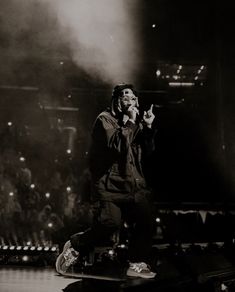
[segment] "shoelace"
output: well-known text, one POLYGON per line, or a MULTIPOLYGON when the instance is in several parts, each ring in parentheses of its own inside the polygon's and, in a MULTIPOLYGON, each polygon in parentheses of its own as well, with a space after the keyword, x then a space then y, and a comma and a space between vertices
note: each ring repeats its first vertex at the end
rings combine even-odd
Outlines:
POLYGON ((68 266, 72 265, 76 260, 77 258, 75 250, 74 250, 70 248, 64 253, 65 263, 65 265, 68 266), (75 255, 72 254, 74 253, 75 255))
POLYGON ((130 268, 134 270, 139 273, 143 271, 144 270, 149 271, 149 269, 146 263, 131 263, 130 266, 130 268))

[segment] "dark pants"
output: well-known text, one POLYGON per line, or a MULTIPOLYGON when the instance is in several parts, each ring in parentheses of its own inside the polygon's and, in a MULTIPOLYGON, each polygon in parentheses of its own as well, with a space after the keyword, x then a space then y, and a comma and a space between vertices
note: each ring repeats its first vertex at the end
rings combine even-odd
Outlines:
POLYGON ((131 236, 129 240, 129 260, 132 262, 138 262, 142 261, 147 262, 149 261, 149 255, 152 243, 154 221, 152 208, 147 198, 142 194, 136 193, 134 202, 117 203, 101 201, 95 212, 95 218, 93 226, 87 230, 83 232, 72 235, 70 239, 73 248, 81 252, 90 250, 95 246, 108 238, 116 231, 120 230, 120 229, 124 220, 131 225, 131 236))

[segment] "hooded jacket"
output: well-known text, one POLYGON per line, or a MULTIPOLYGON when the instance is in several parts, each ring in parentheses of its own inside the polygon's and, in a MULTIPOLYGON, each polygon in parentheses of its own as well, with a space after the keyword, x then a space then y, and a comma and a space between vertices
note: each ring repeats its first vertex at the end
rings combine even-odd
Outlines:
POLYGON ((134 194, 138 191, 145 190, 147 187, 142 167, 142 162, 145 156, 149 156, 154 149, 154 138, 156 130, 148 128, 141 123, 135 124, 128 120, 125 125, 119 117, 113 115, 110 110, 103 111, 105 112, 100 113, 95 122, 93 127, 90 154, 90 168, 94 190, 94 199, 117 202, 128 201, 133 200, 134 194))

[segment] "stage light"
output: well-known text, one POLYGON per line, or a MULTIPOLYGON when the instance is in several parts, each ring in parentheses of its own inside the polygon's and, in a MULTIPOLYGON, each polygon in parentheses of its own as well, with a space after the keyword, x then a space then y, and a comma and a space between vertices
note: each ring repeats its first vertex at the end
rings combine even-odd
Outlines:
POLYGON ((56 247, 52 247, 51 250, 52 251, 56 251, 58 249, 56 247))
POLYGON ((157 69, 156 74, 158 78, 161 74, 161 71, 159 70, 158 71, 157 69))
POLYGON ((45 197, 48 198, 50 198, 50 193, 48 191, 46 194, 45 192, 45 197))
POLYGON ((25 158, 22 156, 18 159, 23 162, 25 161, 25 158))
POLYGON ((66 188, 67 192, 70 192, 71 191, 71 187, 69 186, 66 188))
POLYGON ((11 247, 8 249, 13 250, 15 249, 15 246, 9 246, 11 247))
POLYGON ((26 243, 28 247, 29 246, 31 245, 31 241, 29 241, 26 243))
POLYGON ((12 126, 13 123, 10 121, 7 123, 9 127, 12 126))
POLYGON ((198 76, 195 76, 194 80, 198 80, 198 76))
POLYGON ((30 259, 29 258, 27 255, 24 255, 22 258, 23 261, 26 262, 30 259))
POLYGON ((48 227, 51 228, 53 227, 53 225, 50 221, 50 223, 48 223, 48 227))
POLYGON ((37 247, 33 246, 29 249, 32 251, 36 249, 36 248, 37 247))
POLYGON ((44 251, 49 251, 49 247, 44 247, 44 251))
POLYGON ((199 68, 202 70, 203 70, 205 66, 203 65, 199 68))
POLYGON ((162 220, 158 217, 156 219, 157 224, 158 223, 162 220))
POLYGON ((25 246, 24 245, 23 250, 29 250, 29 246, 25 246))
POLYGON ((37 248, 38 251, 42 251, 43 248, 40 246, 38 247, 37 248))
POLYGON ((9 195, 10 196, 14 196, 14 192, 10 192, 9 195))
POLYGON ((18 246, 17 245, 16 250, 22 250, 22 246, 18 246))
POLYGON ((36 188, 35 187, 35 184, 31 184, 30 187, 32 189, 36 188))
POLYGON ((71 154, 72 150, 71 152, 71 149, 68 149, 66 150, 67 154, 71 154))
POLYGON ((62 61, 60 61, 60 65, 63 65, 65 63, 62 61))
POLYGON ((182 69, 182 65, 178 65, 180 66, 177 68, 181 70, 182 69))
POLYGON ((7 250, 8 248, 8 246, 6 244, 4 247, 3 245, 3 250, 7 250))

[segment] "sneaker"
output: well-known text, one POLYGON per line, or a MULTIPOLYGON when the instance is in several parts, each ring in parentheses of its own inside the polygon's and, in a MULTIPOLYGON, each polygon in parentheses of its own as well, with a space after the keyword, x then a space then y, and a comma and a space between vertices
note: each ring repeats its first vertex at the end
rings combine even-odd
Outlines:
POLYGON ((57 257, 56 264, 55 264, 57 272, 62 275, 66 273, 66 272, 77 260, 79 256, 79 252, 73 249, 70 241, 67 241, 64 246, 63 249, 62 253, 57 257))
POLYGON ((135 277, 139 277, 148 279, 153 278, 156 276, 156 273, 152 272, 147 264, 143 262, 139 263, 130 263, 129 267, 127 271, 127 276, 135 277))

